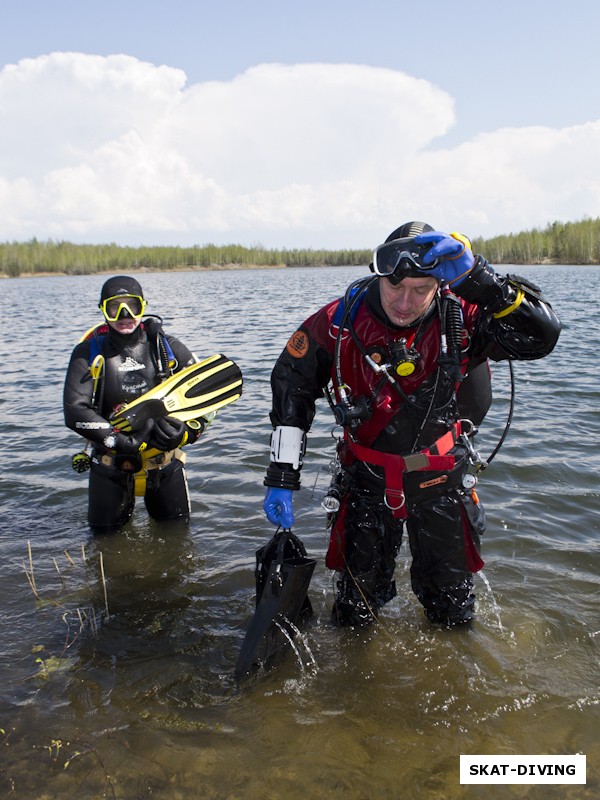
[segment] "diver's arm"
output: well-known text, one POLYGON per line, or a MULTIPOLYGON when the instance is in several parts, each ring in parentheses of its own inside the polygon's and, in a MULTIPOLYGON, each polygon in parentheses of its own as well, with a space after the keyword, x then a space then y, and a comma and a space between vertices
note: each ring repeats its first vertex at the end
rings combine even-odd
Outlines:
POLYGON ((274 429, 271 440, 271 459, 264 482, 266 486, 291 489, 300 489, 300 473, 306 442, 306 434, 310 429, 315 413, 315 401, 323 395, 323 391, 329 381, 332 356, 312 335, 313 317, 293 334, 274 367, 271 378, 273 401, 270 417, 274 429))
POLYGON ((306 323, 298 329, 290 339, 275 365, 271 376, 272 398, 272 410, 270 416, 273 427, 280 425, 290 425, 300 428, 305 432, 309 432, 315 413, 315 401, 323 395, 323 391, 329 382, 332 356, 312 335, 306 323))
POLYGON ((432 231, 418 235, 415 240, 419 244, 427 244, 431 246, 424 259, 423 274, 432 276, 447 284, 453 292, 478 308, 479 312, 472 343, 473 355, 494 360, 509 359, 531 360, 546 356, 553 350, 558 338, 561 326, 549 303, 544 299, 539 288, 524 278, 515 275, 499 276, 481 255, 474 256, 468 238, 461 234, 432 231))
MULTIPOLYGON (((217 413, 212 412, 196 420, 186 423, 178 421, 170 417, 164 418, 162 422, 157 420, 150 445, 164 452, 195 443, 201 435, 210 425, 217 413)), ((154 336, 160 331, 166 339, 176 360, 174 371, 176 373, 201 360, 177 338, 164 332, 161 325, 157 321, 151 320, 144 323, 149 337, 154 336)))
POLYGON ((318 344, 306 323, 293 334, 276 363, 271 376, 273 403, 270 417, 274 428, 271 438, 270 461, 264 481, 266 490, 263 508, 268 520, 278 527, 291 528, 295 521, 293 509, 293 490, 300 489, 300 472, 306 444, 306 434, 310 428, 315 414, 315 400, 322 395, 330 374, 331 356, 326 349, 318 344))
POLYGON ((112 427, 108 421, 98 413, 93 404, 94 382, 90 373, 89 362, 89 342, 84 342, 76 346, 72 354, 66 376, 63 397, 63 407, 66 426, 88 440, 99 444, 103 443, 105 438, 112 433, 112 427))
POLYGON ((557 341, 561 328, 560 322, 538 287, 524 278, 515 275, 499 276, 483 257, 476 255, 473 267, 459 285, 451 287, 455 293, 479 308, 479 315, 473 336, 473 350, 479 355, 496 361, 506 359, 532 360, 544 357, 552 351, 557 341))

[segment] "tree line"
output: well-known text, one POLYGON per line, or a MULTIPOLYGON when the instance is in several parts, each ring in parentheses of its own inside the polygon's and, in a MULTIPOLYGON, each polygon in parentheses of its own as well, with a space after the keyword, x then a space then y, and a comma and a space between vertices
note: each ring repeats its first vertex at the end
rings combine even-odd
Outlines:
MULTIPOLYGON (((369 264, 373 255, 370 249, 325 250, 305 249, 268 249, 258 245, 250 247, 234 244, 229 245, 159 246, 125 247, 114 244, 94 245, 51 240, 39 241, 35 238, 25 242, 0 243, 0 273, 13 277, 25 274, 59 273, 78 275, 107 272, 164 271, 179 269, 220 268, 229 265, 253 267, 361 266, 369 264)), ((553 222, 543 229, 534 228, 528 231, 485 239, 477 238, 473 240, 473 250, 484 255, 490 262, 500 264, 600 264, 600 218, 569 223, 553 222)))
POLYGON ((232 265, 251 267, 291 267, 357 265, 368 263, 372 254, 367 250, 268 249, 261 246, 246 247, 236 244, 219 246, 214 244, 187 246, 155 246, 127 247, 114 244, 100 245, 84 245, 61 241, 39 241, 35 238, 25 243, 0 243, 0 272, 12 277, 24 274, 58 273, 77 275, 121 271, 164 271, 180 269, 216 268, 232 265))
POLYGON ((473 250, 483 254, 491 263, 504 264, 541 264, 548 263, 588 265, 600 263, 600 218, 588 219, 576 222, 553 222, 543 229, 534 228, 528 231, 485 239, 478 238, 473 240, 473 250))

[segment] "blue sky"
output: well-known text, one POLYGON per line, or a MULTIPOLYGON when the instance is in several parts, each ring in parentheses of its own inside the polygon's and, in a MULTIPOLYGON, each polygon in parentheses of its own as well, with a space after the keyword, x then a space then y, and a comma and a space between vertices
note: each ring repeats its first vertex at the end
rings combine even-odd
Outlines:
POLYGON ((269 247, 370 247, 407 218, 425 218, 439 228, 486 236, 600 214, 600 94, 595 84, 600 70, 600 5, 592 0, 556 5, 537 1, 408 3, 398 0, 295 1, 85 0, 22 1, 3 4, 0 46, 0 241, 47 238, 130 244, 261 243, 269 247))

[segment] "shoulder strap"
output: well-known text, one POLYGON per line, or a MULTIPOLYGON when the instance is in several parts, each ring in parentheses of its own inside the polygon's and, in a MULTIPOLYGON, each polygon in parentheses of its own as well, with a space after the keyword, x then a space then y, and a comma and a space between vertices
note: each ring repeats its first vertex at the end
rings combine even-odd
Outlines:
POLYGON ((348 296, 344 296, 340 298, 331 323, 331 327, 339 328, 343 321, 345 328, 348 321, 353 322, 364 298, 365 292, 363 291, 364 287, 358 286, 352 289, 348 296), (349 314, 345 313, 347 299, 350 306, 351 306, 349 314), (356 294, 362 291, 362 296, 358 298, 354 301, 356 294))
POLYGON ((99 335, 93 337, 90 341, 89 364, 91 365, 94 361, 98 355, 102 353, 105 337, 104 335, 99 335))

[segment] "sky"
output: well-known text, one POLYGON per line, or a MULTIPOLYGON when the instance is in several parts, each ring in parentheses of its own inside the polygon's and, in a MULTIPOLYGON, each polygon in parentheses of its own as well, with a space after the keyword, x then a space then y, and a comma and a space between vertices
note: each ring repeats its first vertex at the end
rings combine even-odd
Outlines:
POLYGON ((545 0, 461 1, 343 0, 0 0, 0 241, 54 240, 131 245, 239 244, 272 248, 372 248, 406 220, 425 220, 440 230, 487 237, 600 215, 600 2, 589 0, 552 4, 545 0))

